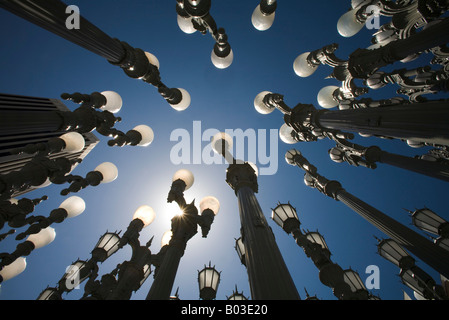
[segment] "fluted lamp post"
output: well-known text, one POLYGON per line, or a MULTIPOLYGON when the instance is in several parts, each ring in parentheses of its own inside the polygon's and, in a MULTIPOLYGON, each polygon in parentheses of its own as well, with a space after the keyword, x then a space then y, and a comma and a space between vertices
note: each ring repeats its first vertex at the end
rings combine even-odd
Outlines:
POLYGON ((141 49, 132 47, 127 43, 111 37, 102 31, 83 17, 79 16, 80 24, 80 28, 67 28, 66 23, 68 16, 66 12, 68 5, 59 0, 49 0, 45 1, 33 0, 24 1, 22 0, 7 0, 0 2, 0 6, 14 14, 55 34, 100 56, 105 58, 108 62, 121 68, 128 77, 135 79, 139 79, 156 87, 163 98, 176 110, 181 111, 186 109, 190 104, 190 96, 186 90, 179 88, 168 88, 161 80, 159 69, 159 62, 154 55, 141 49))
POLYGON ((258 187, 256 171, 252 165, 247 162, 239 161, 235 161, 230 152, 231 144, 232 139, 226 133, 220 133, 213 137, 211 143, 213 150, 224 157, 230 164, 227 170, 226 177, 226 181, 235 192, 238 200, 241 224, 241 233, 245 249, 245 263, 248 275, 251 291, 251 297, 255 300, 267 299, 272 300, 299 300, 300 297, 279 249, 277 245, 272 231, 268 224, 261 208, 255 195, 258 191, 258 187))
POLYGON ((272 25, 274 21, 275 17, 275 13, 277 6, 277 0, 261 0, 258 6, 254 10, 251 19, 251 21, 254 27, 255 28, 260 31, 265 31, 269 29, 272 25))
POLYGON ((200 299, 205 300, 214 300, 216 297, 216 295, 220 281, 221 273, 216 270, 215 267, 216 266, 212 267, 209 261, 209 266, 205 266, 201 271, 198 271, 198 280, 200 296, 200 299))
POLYGON ((302 247, 305 253, 313 262, 319 271, 319 278, 322 283, 332 289, 335 296, 340 300, 367 300, 369 295, 366 289, 360 288, 354 291, 354 286, 347 281, 344 270, 330 259, 331 253, 322 235, 317 232, 308 232, 304 235, 300 229, 300 222, 298 218, 296 210, 290 203, 284 204, 279 203, 272 211, 272 219, 287 233, 292 234, 298 246, 302 247))
POLYGON ((304 176, 304 183, 308 186, 316 189, 325 195, 343 203, 384 233, 421 259, 424 262, 445 276, 449 274, 449 252, 439 247, 422 236, 366 203, 356 197, 345 190, 338 181, 329 180, 317 173, 317 168, 312 165, 308 161, 298 150, 293 149, 286 152, 286 160, 290 165, 297 166, 306 172, 304 176))

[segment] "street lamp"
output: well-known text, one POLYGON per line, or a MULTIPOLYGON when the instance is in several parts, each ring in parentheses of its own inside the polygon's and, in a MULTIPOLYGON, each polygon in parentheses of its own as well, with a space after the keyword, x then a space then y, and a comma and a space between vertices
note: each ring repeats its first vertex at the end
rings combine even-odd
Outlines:
POLYGON ((227 297, 227 300, 233 300, 240 301, 249 300, 246 296, 245 297, 242 290, 242 292, 238 292, 237 285, 233 291, 231 296, 227 297))
POLYGON ((286 159, 287 163, 297 166, 305 171, 304 180, 305 184, 318 190, 325 195, 334 199, 342 202, 380 230, 411 252, 437 271, 444 275, 449 274, 449 255, 447 251, 441 248, 415 232, 349 193, 344 189, 338 181, 329 180, 317 173, 317 168, 310 164, 306 158, 302 156, 299 151, 292 149, 286 153, 286 159))
POLYGON ((261 0, 259 5, 254 9, 251 19, 253 25, 257 30, 262 31, 268 30, 272 25, 274 21, 275 17, 275 11, 277 7, 277 3, 276 0, 261 0))
POLYGON ((242 264, 246 266, 245 248, 242 237, 239 237, 235 242, 235 248, 242 264))
POLYGON ((412 223, 417 227, 425 231, 435 235, 438 235, 444 238, 449 238, 449 223, 434 212, 427 208, 422 208, 424 209, 419 209, 412 213, 412 223))
POLYGON ((211 266, 211 264, 209 261, 209 266, 205 266, 201 271, 198 271, 198 280, 200 295, 200 299, 205 300, 214 300, 216 296, 217 291, 220 280, 221 272, 218 272, 215 268, 211 266))
POLYGON ((369 296, 365 286, 358 273, 351 269, 349 269, 344 271, 344 279, 346 283, 350 286, 351 290, 355 296, 358 296, 364 300, 368 300, 369 296))
POLYGON ((26 266, 26 258, 24 257, 18 257, 15 261, 10 264, 3 267, 0 271, 0 283, 1 283, 15 277, 20 274, 25 270, 26 266))
POLYGON ((224 69, 230 66, 233 61, 233 52, 227 40, 227 36, 223 28, 218 28, 215 21, 210 14, 211 0, 177 0, 176 10, 177 12, 177 20, 179 28, 184 32, 188 34, 191 34, 198 30, 204 35, 209 31, 216 42, 211 54, 211 60, 215 67, 220 69, 224 69))
POLYGON ((378 248, 378 254, 402 269, 409 269, 415 265, 415 260, 395 241, 391 239, 386 239, 379 241, 378 248))

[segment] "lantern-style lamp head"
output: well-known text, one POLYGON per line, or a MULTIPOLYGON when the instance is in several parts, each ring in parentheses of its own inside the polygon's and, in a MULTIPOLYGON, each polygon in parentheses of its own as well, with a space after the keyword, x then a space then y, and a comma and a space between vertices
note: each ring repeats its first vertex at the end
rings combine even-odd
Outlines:
POLYGON ((70 153, 74 153, 79 152, 83 150, 85 146, 85 140, 83 136, 80 133, 76 132, 68 132, 59 137, 59 138, 63 140, 65 144, 64 151, 70 153))
POLYGON ((248 300, 248 298, 243 295, 243 291, 239 293, 236 285, 235 289, 230 297, 227 297, 227 300, 248 300))
POLYGON ((427 232, 444 237, 445 238, 449 238, 449 223, 431 210, 426 208, 424 208, 415 211, 412 215, 412 221, 415 226, 427 232))
POLYGON ((205 266, 204 269, 198 272, 198 279, 200 294, 200 298, 203 300, 211 300, 215 299, 218 287, 220 280, 220 273, 209 263, 209 266, 205 266))
POLYGON ((120 238, 117 233, 110 232, 106 232, 105 234, 101 236, 94 249, 92 252, 92 256, 95 261, 103 262, 118 250, 119 250, 120 238))
POLYGON ((416 266, 409 269, 401 269, 400 276, 402 283, 409 287, 425 299, 429 300, 434 298, 434 294, 430 288, 433 288, 435 284, 434 280, 426 273, 423 270, 416 266))
POLYGON ((351 269, 347 269, 349 270, 344 270, 344 280, 350 287, 352 292, 355 293, 362 291, 366 291, 366 288, 361 278, 357 272, 351 269))
POLYGON ((135 212, 133 216, 133 220, 138 219, 142 221, 143 225, 144 228, 151 224, 154 220, 156 215, 154 209, 151 207, 147 205, 141 205, 135 212))
MULTIPOLYGON (((68 267, 65 274, 62 277, 58 283, 60 290, 62 287, 65 291, 69 292, 75 289, 79 288, 79 285, 90 276, 90 269, 86 267, 87 261, 81 260, 77 260, 68 267)), ((52 294, 49 291, 48 294, 52 294)))
POLYGON ((330 252, 330 251, 324 238, 320 233, 315 231, 316 232, 307 232, 305 235, 308 240, 313 243, 320 245, 322 249, 324 249, 330 252))
POLYGON ((24 257, 18 257, 15 261, 10 264, 3 267, 0 271, 0 283, 1 283, 15 277, 24 271, 26 267, 26 258, 24 257))
POLYGON ((378 253, 383 257, 388 260, 402 269, 408 269, 415 265, 415 260, 395 241, 391 239, 385 239, 380 241, 378 245, 378 253))
POLYGON ((290 203, 286 204, 280 204, 274 209, 272 209, 272 214, 271 218, 287 233, 291 233, 294 229, 295 230, 299 229, 300 225, 296 210, 290 203))

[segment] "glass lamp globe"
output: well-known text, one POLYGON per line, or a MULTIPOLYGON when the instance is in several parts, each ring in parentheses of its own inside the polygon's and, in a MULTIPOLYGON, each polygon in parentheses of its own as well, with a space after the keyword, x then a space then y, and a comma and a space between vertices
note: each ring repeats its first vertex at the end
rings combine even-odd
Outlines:
POLYGON ((340 149, 336 148, 333 148, 329 150, 329 155, 330 157, 334 162, 341 163, 343 162, 343 153, 340 149))
POLYGON ((320 106, 324 108, 329 109, 337 106, 338 102, 333 98, 333 93, 340 87, 334 86, 326 86, 320 90, 317 96, 317 100, 320 106))
POLYGON ((224 132, 219 132, 212 137, 211 142, 212 149, 218 154, 222 154, 222 152, 223 146, 225 151, 229 151, 232 149, 233 145, 233 141, 232 137, 228 134, 224 132))
POLYGON ((281 127, 279 131, 279 135, 281 140, 285 143, 289 144, 293 144, 297 143, 297 142, 292 135, 292 132, 294 132, 294 129, 286 124, 284 123, 281 127))
POLYGON ((275 11, 271 14, 267 15, 263 14, 260 8, 260 3, 255 9, 253 12, 251 19, 253 25, 257 30, 262 31, 268 30, 272 25, 274 21, 275 17, 275 11))
POLYGON ((216 55, 214 50, 212 50, 211 56, 211 60, 214 66, 219 69, 223 69, 227 68, 232 64, 234 56, 233 54, 233 50, 231 49, 229 54, 225 57, 220 57, 216 55))
POLYGON ((174 109, 178 111, 183 111, 189 107, 191 102, 191 97, 187 90, 183 89, 184 88, 179 88, 177 89, 181 91, 182 97, 181 102, 180 102, 177 104, 170 104, 170 106, 174 109))
POLYGON ((162 237, 161 242, 161 247, 165 247, 163 246, 168 245, 171 239, 173 234, 171 230, 169 230, 165 232, 162 237))
POLYGON ((159 69, 160 68, 160 64, 159 61, 156 56, 148 52, 145 52, 145 54, 148 60, 151 64, 155 66, 159 69))
POLYGON ((412 140, 408 140, 406 141, 407 145, 408 145, 413 148, 420 148, 424 146, 424 143, 417 141, 412 140))
POLYGON ((51 227, 47 227, 36 234, 32 234, 28 236, 27 241, 29 241, 33 243, 35 247, 35 249, 41 248, 51 243, 55 238, 56 234, 55 229, 51 227))
POLYGON ((15 277, 24 271, 26 267, 26 258, 22 257, 18 257, 15 261, 8 265, 4 266, 0 272, 0 280, 5 281, 15 277))
POLYGON ((77 196, 71 196, 62 202, 59 208, 62 208, 66 210, 69 218, 75 217, 79 215, 85 211, 86 206, 85 201, 81 198, 77 196))
POLYGON ((255 172, 255 175, 258 176, 258 169, 257 165, 252 162, 248 161, 247 163, 252 167, 255 172))
POLYGON ((74 153, 79 152, 83 150, 85 146, 85 140, 83 136, 80 133, 76 132, 70 132, 63 135, 59 137, 65 142, 65 146, 64 151, 71 153, 74 153))
POLYGON ((186 17, 186 18, 179 15, 177 15, 177 20, 178 26, 184 33, 189 34, 193 34, 196 30, 193 25, 191 17, 186 17))
POLYGON ((217 198, 216 198, 212 196, 208 196, 206 197, 205 197, 201 200, 199 205, 200 209, 200 212, 202 212, 207 209, 209 209, 213 211, 216 216, 220 208, 220 204, 217 198))
POLYGON ((186 187, 185 190, 189 189, 193 184, 194 182, 194 177, 192 172, 186 169, 181 169, 177 171, 172 178, 172 180, 173 182, 179 179, 180 179, 186 183, 186 187))
POLYGON ((105 162, 96 167, 94 171, 98 171, 103 175, 103 179, 100 183, 109 183, 115 180, 118 176, 118 170, 116 166, 113 163, 109 162, 105 162))
POLYGON ((338 21, 337 25, 337 29, 340 35, 344 37, 351 37, 358 33, 363 27, 365 25, 358 21, 356 16, 358 9, 354 9, 349 11, 342 15, 338 21))
POLYGON ((139 125, 135 127, 134 126, 133 130, 137 131, 142 135, 142 139, 138 144, 138 146, 147 146, 151 144, 154 139, 154 133, 152 129, 149 126, 145 125, 139 125))
POLYGON ((117 113, 121 108, 123 104, 123 102, 121 96, 117 93, 113 91, 104 91, 100 93, 106 98, 106 104, 102 107, 99 109, 108 111, 112 113, 117 113))
POLYGON ((298 76, 303 77, 307 77, 311 75, 315 72, 318 67, 317 65, 311 65, 307 60, 308 55, 309 56, 310 52, 305 52, 297 57, 294 61, 293 66, 294 71, 298 76))
POLYGON ((254 106, 257 112, 261 114, 269 114, 274 111, 275 108, 267 106, 263 101, 264 97, 268 94, 272 94, 272 92, 268 91, 262 91, 255 97, 254 102, 254 106))
POLYGON ((133 221, 134 219, 138 219, 140 220, 144 223, 144 227, 146 227, 151 224, 154 220, 156 215, 154 209, 151 207, 147 205, 141 205, 135 212, 133 216, 133 221))

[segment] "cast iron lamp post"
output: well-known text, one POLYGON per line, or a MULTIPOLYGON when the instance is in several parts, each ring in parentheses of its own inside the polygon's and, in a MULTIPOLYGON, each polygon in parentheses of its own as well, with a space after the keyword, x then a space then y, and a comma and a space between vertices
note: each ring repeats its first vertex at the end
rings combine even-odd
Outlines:
POLYGON ((20 0, 6 0, 0 2, 0 6, 14 14, 31 22, 71 42, 107 59, 109 63, 118 66, 130 77, 134 79, 139 79, 156 87, 163 98, 176 110, 181 111, 186 109, 190 104, 190 96, 186 90, 179 88, 168 88, 161 80, 159 69, 159 62, 155 56, 138 48, 134 48, 125 42, 110 37, 94 25, 80 15, 80 28, 69 29, 66 25, 66 21, 69 17, 66 13, 67 5, 63 2, 59 0, 50 0, 46 1, 32 0, 28 1, 20 0))
POLYGON ((200 204, 201 215, 198 214, 198 210, 195 206, 194 201, 187 205, 184 195, 184 191, 188 189, 193 185, 194 177, 190 171, 185 169, 180 169, 173 175, 171 188, 168 195, 167 202, 170 203, 175 201, 181 210, 182 214, 174 216, 171 221, 171 232, 164 233, 163 245, 160 252, 157 255, 160 260, 156 269, 153 283, 147 295, 146 300, 169 300, 180 261, 185 251, 188 242, 197 232, 198 225, 202 230, 202 234, 203 238, 207 237, 208 232, 219 209, 219 203, 217 199, 211 196, 203 198, 200 204))
POLYGON ((398 243, 391 239, 384 239, 382 240, 378 239, 378 254, 384 258, 397 266, 401 269, 400 274, 401 280, 404 284, 420 294, 426 299, 448 299, 442 287, 436 284, 434 280, 425 272, 422 269, 415 265, 415 259, 408 254, 398 243))
POLYGON ((330 258, 331 254, 329 249, 323 237, 317 232, 310 232, 303 234, 300 229, 300 222, 297 216, 296 210, 290 203, 284 204, 279 203, 277 207, 272 210, 272 218, 287 234, 291 233, 299 246, 303 248, 305 253, 313 262, 319 270, 319 277, 321 282, 325 285, 333 289, 334 295, 340 300, 367 300, 369 297, 369 293, 359 285, 359 282, 348 282, 351 278, 345 279, 348 277, 343 269, 337 264, 333 263, 330 258))
POLYGON ((216 42, 211 54, 211 60, 215 67, 222 69, 229 67, 233 61, 233 52, 227 40, 227 36, 223 28, 218 28, 215 21, 210 14, 211 0, 177 0, 177 4, 176 6, 178 26, 184 33, 191 34, 198 30, 200 32, 204 35, 209 31, 216 42))
POLYGON ((219 272, 213 267, 209 261, 209 266, 205 266, 201 271, 198 271, 198 280, 200 296, 200 299, 205 300, 214 300, 216 297, 217 290, 220 282, 221 272, 219 272))
POLYGON ((226 181, 235 192, 238 199, 241 224, 241 235, 243 240, 245 251, 245 264, 247 269, 251 292, 252 299, 257 300, 267 299, 270 300, 300 300, 299 295, 275 240, 272 230, 268 224, 261 208, 255 195, 258 190, 257 176, 253 167, 247 162, 229 160, 233 157, 230 154, 230 143, 233 140, 223 132, 213 137, 211 144, 214 151, 223 156, 230 164, 227 170, 226 177, 226 181))
POLYGON ((342 202, 361 216, 381 231, 418 257, 431 267, 445 276, 449 274, 449 252, 431 242, 425 238, 383 213, 349 193, 344 189, 338 181, 329 180, 317 173, 317 168, 312 165, 303 157, 299 151, 292 149, 287 152, 285 157, 288 164, 299 167, 306 172, 304 176, 304 181, 306 185, 316 189, 325 195, 342 202))
POLYGON ((315 141, 317 137, 329 132, 347 138, 351 136, 343 132, 357 132, 365 134, 384 136, 401 139, 419 141, 439 145, 449 145, 449 126, 448 122, 449 114, 448 101, 434 101, 401 105, 393 105, 380 108, 353 109, 336 111, 326 110, 317 110, 312 104, 298 104, 293 109, 287 106, 282 95, 264 91, 257 95, 254 101, 254 106, 259 113, 266 114, 270 113, 276 109, 280 110, 284 115, 284 120, 287 125, 293 128, 302 141, 315 141))
POLYGON ((255 28, 260 31, 265 31, 269 29, 272 25, 274 21, 275 17, 275 13, 277 6, 276 0, 261 0, 258 6, 254 10, 251 19, 251 21, 254 27, 255 28))
POLYGON ((82 300, 129 300, 133 291, 137 291, 147 278, 151 272, 150 264, 151 266, 152 255, 149 249, 152 239, 144 245, 140 244, 139 238, 141 230, 153 222, 155 217, 155 213, 153 209, 146 205, 141 205, 134 213, 133 218, 124 234, 121 237, 118 233, 112 232, 107 232, 101 236, 91 253, 91 257, 88 261, 78 260, 71 265, 58 283, 58 288, 47 288, 39 295, 38 300, 61 300, 62 293, 71 291, 79 285, 83 281, 87 280, 84 289, 84 294, 82 300), (131 259, 120 264, 110 273, 103 275, 100 281, 95 279, 98 277, 98 263, 106 261, 111 256, 126 245, 130 245, 132 252, 131 259))

